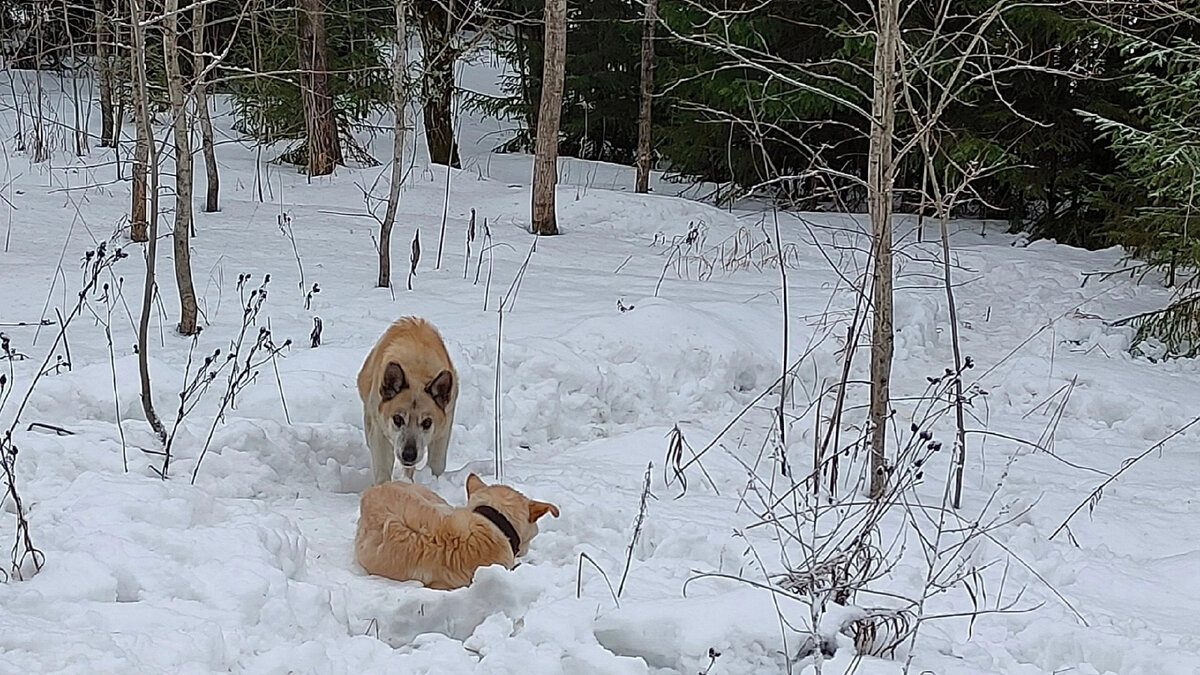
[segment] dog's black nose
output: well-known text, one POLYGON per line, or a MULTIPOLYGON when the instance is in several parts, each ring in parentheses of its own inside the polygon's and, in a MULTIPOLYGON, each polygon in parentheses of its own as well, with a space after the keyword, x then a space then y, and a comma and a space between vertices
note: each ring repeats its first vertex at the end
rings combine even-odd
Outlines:
POLYGON ((409 444, 404 447, 401 454, 401 459, 404 464, 413 464, 416 462, 418 455, 416 444, 409 444))

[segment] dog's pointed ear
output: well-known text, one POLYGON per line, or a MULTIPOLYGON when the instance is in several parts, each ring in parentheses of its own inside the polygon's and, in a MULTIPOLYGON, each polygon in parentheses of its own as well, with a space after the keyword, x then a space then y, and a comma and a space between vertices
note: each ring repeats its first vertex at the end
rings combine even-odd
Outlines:
POLYGON ((385 369, 383 379, 380 390, 381 397, 383 401, 387 401, 396 396, 408 386, 406 377, 401 365, 395 362, 390 362, 385 369))
POLYGON ((475 492, 488 486, 474 473, 470 473, 466 481, 466 487, 468 498, 475 492))
POLYGON ((548 512, 555 517, 559 517, 559 509, 554 505, 550 503, 531 500, 529 508, 529 522, 534 523, 548 512))
POLYGON ((425 391, 431 396, 440 409, 444 410, 449 403, 451 393, 453 386, 453 374, 448 370, 443 370, 425 387, 425 391))

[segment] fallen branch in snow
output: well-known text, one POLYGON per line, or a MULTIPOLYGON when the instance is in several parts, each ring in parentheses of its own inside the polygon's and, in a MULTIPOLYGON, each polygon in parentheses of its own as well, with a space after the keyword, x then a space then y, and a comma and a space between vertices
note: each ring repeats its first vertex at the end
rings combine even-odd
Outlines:
POLYGON ((1049 537, 1051 540, 1069 526, 1071 520, 1082 510, 1087 507, 1090 514, 1103 496, 1103 490, 1118 479, 1124 473, 1143 459, 1154 452, 1162 449, 1170 441, 1186 432, 1190 428, 1200 422, 1200 416, 1196 416, 1187 423, 1169 434, 1159 441, 1134 457, 1128 458, 1122 463, 1122 467, 1090 492, 1087 498, 1077 505, 1049 537))

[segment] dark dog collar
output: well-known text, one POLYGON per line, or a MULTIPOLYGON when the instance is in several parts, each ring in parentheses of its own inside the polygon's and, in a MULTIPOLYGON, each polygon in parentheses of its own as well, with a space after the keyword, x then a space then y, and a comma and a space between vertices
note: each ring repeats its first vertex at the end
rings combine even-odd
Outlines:
POLYGON ((520 537, 509 520, 492 507, 485 505, 475 507, 474 511, 488 520, 496 526, 505 536, 508 540, 511 546, 514 558, 517 556, 520 544, 520 537))

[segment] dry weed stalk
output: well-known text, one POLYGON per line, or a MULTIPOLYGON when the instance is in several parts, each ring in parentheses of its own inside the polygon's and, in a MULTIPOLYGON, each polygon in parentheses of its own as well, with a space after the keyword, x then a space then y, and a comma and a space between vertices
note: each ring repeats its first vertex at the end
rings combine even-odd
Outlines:
MULTIPOLYGON (((228 368, 226 387, 209 427, 191 475, 191 484, 195 483, 202 463, 210 447, 217 425, 224 420, 225 411, 236 407, 237 396, 257 380, 261 367, 269 363, 274 364, 279 355, 291 345, 291 339, 286 340, 281 344, 274 343, 270 327, 260 326, 254 340, 247 345, 247 338, 252 328, 257 325, 262 306, 267 301, 267 287, 270 281, 270 275, 266 275, 258 286, 247 293, 251 275, 241 274, 238 280, 238 289, 242 299, 242 323, 238 333, 231 341, 223 361, 217 358, 219 351, 214 353, 211 361, 207 360, 192 380, 200 382, 199 394, 207 390, 208 384, 228 368)), ((186 410, 185 415, 196 406, 193 402, 186 410)))
MULTIPOLYGON (((16 462, 19 450, 12 435, 21 421, 21 416, 41 379, 60 370, 50 365, 56 356, 62 361, 61 355, 57 351, 61 342, 65 348, 69 326, 82 312, 91 298, 101 286, 101 278, 128 255, 120 248, 110 248, 106 242, 102 242, 95 249, 86 251, 81 264, 82 276, 80 289, 75 296, 75 302, 65 317, 58 311, 58 330, 54 340, 32 378, 12 417, 11 423, 0 438, 0 470, 3 474, 3 495, 0 499, 0 506, 7 500, 12 500, 16 525, 15 541, 11 550, 9 571, 4 573, 4 580, 15 578, 20 580, 37 573, 44 563, 44 554, 33 545, 26 513, 17 487, 16 462)), ((7 337, 0 341, 0 346, 9 365, 9 374, 0 374, 0 413, 10 401, 10 392, 15 383, 14 361, 24 360, 25 355, 15 349, 7 337)))

